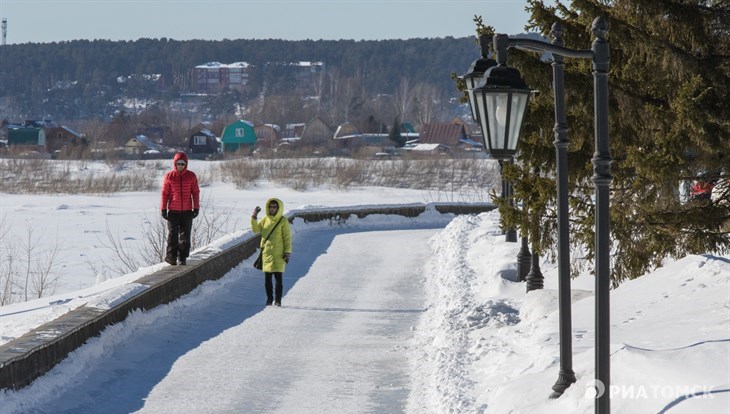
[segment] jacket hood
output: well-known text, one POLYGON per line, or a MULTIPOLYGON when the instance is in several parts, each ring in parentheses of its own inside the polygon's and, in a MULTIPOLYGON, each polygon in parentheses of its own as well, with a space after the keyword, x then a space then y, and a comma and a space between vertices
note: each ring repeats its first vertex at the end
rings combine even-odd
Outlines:
POLYGON ((266 212, 266 216, 276 220, 283 215, 284 210, 284 206, 282 201, 280 199, 276 198, 269 198, 266 202, 264 208, 266 212), (277 215, 271 216, 268 211, 268 207, 271 202, 275 202, 278 203, 279 207, 276 214, 277 215))
POLYGON ((175 163, 179 160, 184 160, 186 164, 185 168, 186 170, 189 163, 188 159, 185 153, 183 152, 178 152, 174 155, 173 160, 173 169, 176 170, 175 167, 175 163))

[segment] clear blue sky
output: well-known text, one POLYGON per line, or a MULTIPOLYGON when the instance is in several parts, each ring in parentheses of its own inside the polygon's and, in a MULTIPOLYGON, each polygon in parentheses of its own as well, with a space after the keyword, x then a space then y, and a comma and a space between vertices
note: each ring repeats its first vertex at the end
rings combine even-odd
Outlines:
MULTIPOLYGON (((452 36, 458 37, 475 35, 474 15, 482 15, 485 24, 492 25, 500 33, 514 34, 522 32, 528 18, 525 0, 174 0, 0 0, 0 16, 8 20, 7 43, 46 42, 86 39, 135 40, 142 38, 168 38, 178 40, 201 39, 213 40, 246 38, 251 39, 275 38, 292 40, 313 39, 335 40, 340 39, 370 40, 452 36)), ((546 4, 553 4, 554 0, 546 0, 546 4)))

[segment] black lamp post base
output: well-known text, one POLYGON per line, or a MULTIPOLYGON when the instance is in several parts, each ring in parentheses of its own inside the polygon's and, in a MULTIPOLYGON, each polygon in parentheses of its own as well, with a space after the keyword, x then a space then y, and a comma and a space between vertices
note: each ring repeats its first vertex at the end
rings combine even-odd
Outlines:
POLYGON ((576 378, 574 372, 571 370, 566 370, 562 369, 559 371, 559 375, 558 379, 552 388, 553 392, 550 396, 551 399, 555 399, 560 397, 565 391, 571 385, 576 382, 576 378))
POLYGON ((544 277, 540 269, 539 260, 540 260, 539 256, 534 252, 531 257, 532 264, 529 272, 526 277, 526 291, 529 292, 535 290, 543 289, 544 285, 544 277))
POLYGON ((527 237, 522 237, 522 241, 521 248, 517 255, 517 264, 518 282, 525 281, 530 269, 532 255, 529 250, 527 237))

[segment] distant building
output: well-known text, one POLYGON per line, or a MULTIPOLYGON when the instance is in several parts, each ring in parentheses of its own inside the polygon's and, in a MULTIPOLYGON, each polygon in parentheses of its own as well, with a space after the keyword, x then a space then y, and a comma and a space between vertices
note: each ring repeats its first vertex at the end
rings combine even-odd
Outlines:
POLYGON ((187 146, 187 154, 215 154, 220 152, 221 146, 221 142, 211 130, 205 128, 196 131, 189 136, 187 146))
POLYGON ((265 88, 267 94, 287 94, 296 93, 306 95, 310 95, 315 93, 317 83, 325 70, 325 66, 324 62, 320 62, 301 61, 299 62, 267 62, 265 66, 264 77, 266 83, 265 88))
POLYGON ((46 151, 46 134, 44 128, 30 125, 12 125, 8 125, 8 139, 7 145, 11 147, 14 146, 20 146, 37 147, 34 149, 39 150, 46 151))
POLYGON ((256 146, 259 147, 269 148, 273 148, 277 145, 278 141, 282 138, 281 129, 278 125, 270 124, 259 124, 254 127, 256 138, 256 146))
POLYGON ((65 149, 87 146, 88 142, 84 135, 77 132, 63 125, 59 125, 52 120, 48 119, 42 120, 27 120, 22 124, 11 124, 4 121, 1 128, 0 136, 2 136, 9 146, 33 146, 33 150, 51 153, 65 149))
POLYGON ((199 65, 194 68, 194 76, 195 88, 197 92, 206 93, 218 93, 226 89, 233 89, 243 93, 249 81, 250 73, 254 66, 244 62, 237 62, 228 64, 224 64, 219 62, 209 62, 202 65, 199 65))
POLYGON ((349 122, 345 122, 337 127, 334 135, 334 139, 342 139, 348 137, 357 135, 361 135, 360 131, 353 123, 349 122))
POLYGON ((250 121, 238 120, 226 126, 223 131, 221 138, 222 148, 223 152, 227 152, 246 151, 247 153, 251 153, 256 142, 256 136, 253 125, 250 121))
POLYGON ((54 125, 45 129, 46 133, 46 145, 49 152, 53 152, 76 147, 82 147, 88 145, 88 142, 85 136, 65 126, 54 125))
POLYGON ((282 138, 289 141, 295 141, 300 139, 303 133, 304 129, 306 125, 305 123, 291 123, 286 125, 284 130, 282 133, 282 138))
POLYGON ((158 154, 163 152, 164 148, 147 137, 143 135, 138 135, 125 143, 124 148, 124 153, 129 156, 141 156, 141 155, 157 153, 158 154))
POLYGON ((464 124, 451 122, 453 123, 433 123, 425 125, 419 135, 419 144, 440 144, 452 150, 455 149, 469 150, 482 148, 482 144, 471 139, 467 134, 464 124))
POLYGON ((306 124, 302 133, 300 143, 309 144, 320 144, 330 142, 333 138, 334 134, 331 128, 319 117, 315 116, 306 124))

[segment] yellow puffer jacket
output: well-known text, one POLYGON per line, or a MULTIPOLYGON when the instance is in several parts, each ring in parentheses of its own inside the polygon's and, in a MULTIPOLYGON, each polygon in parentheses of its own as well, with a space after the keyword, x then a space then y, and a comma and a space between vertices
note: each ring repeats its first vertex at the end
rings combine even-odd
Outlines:
POLYGON ((250 223, 252 231, 257 234, 261 234, 261 241, 263 268, 263 272, 284 272, 286 264, 284 257, 285 253, 291 253, 292 249, 290 224, 286 217, 283 217, 284 207, 282 201, 276 198, 270 198, 266 203, 262 209, 267 213, 265 217, 258 221, 252 217, 250 223), (279 206, 276 215, 272 216, 268 213, 268 204, 273 201, 277 202, 279 206), (274 230, 274 227, 280 218, 282 220, 274 230), (269 235, 273 228, 273 234, 269 235), (268 241, 264 242, 268 235, 268 241))

